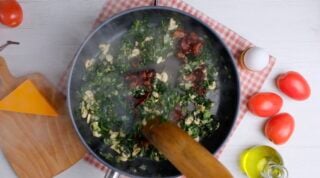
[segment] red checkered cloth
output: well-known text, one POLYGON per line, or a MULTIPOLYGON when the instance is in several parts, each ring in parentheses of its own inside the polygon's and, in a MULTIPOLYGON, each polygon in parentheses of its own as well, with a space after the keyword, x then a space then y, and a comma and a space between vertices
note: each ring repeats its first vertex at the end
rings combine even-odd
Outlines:
MULTIPOLYGON (((261 87, 271 70, 275 63, 275 58, 270 55, 270 60, 268 65, 263 71, 259 72, 251 72, 242 68, 239 62, 239 58, 241 53, 248 48, 254 45, 233 31, 216 21, 206 15, 200 11, 194 8, 181 0, 158 0, 157 3, 158 6, 166 6, 176 8, 186 12, 200 19, 217 32, 227 45, 231 51, 233 55, 238 68, 239 75, 240 81, 241 93, 239 113, 234 126, 228 139, 232 135, 244 116, 247 111, 246 104, 249 97, 260 90, 261 87)), ((154 4, 154 0, 108 0, 105 4, 104 8, 95 22, 95 26, 117 13, 131 8, 145 6, 149 6, 154 4)), ((103 171, 105 171, 109 168, 106 167, 91 155, 89 153, 83 158, 91 164, 103 171)), ((59 87, 61 91, 65 93, 67 76, 68 76, 70 64, 67 69, 63 75, 59 83, 59 87)), ((223 150, 227 142, 219 149, 215 155, 217 157, 219 157, 223 150)))

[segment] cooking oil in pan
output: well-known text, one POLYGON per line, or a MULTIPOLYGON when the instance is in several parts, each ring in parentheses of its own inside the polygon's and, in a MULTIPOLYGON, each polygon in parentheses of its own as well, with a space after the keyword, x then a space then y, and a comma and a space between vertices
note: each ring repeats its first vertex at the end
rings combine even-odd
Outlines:
POLYGON ((243 172, 250 178, 287 178, 288 174, 287 170, 284 166, 283 160, 282 159, 280 155, 276 150, 271 147, 263 145, 261 146, 255 146, 245 150, 241 155, 240 158, 240 167, 243 172))

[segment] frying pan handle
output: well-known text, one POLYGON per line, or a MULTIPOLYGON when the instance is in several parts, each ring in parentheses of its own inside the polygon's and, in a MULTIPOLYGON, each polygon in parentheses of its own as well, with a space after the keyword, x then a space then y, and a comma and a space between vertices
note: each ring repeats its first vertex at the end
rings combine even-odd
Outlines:
POLYGON ((110 168, 109 168, 106 173, 104 177, 105 178, 119 178, 120 174, 112 169, 110 168))

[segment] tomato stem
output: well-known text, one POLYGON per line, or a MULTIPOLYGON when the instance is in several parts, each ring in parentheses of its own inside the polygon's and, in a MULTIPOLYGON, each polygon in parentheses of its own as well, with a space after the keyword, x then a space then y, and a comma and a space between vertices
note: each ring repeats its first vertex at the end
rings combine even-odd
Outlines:
POLYGON ((6 48, 7 46, 12 45, 19 45, 20 43, 21 42, 12 41, 8 40, 6 43, 0 46, 0 52, 6 48))

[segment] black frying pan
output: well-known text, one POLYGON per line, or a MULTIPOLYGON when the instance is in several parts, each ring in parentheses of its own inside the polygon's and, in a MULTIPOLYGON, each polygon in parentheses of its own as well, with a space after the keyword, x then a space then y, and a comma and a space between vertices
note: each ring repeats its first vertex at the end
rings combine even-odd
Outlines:
POLYGON ((234 60, 227 47, 214 31, 198 19, 195 18, 179 10, 165 7, 143 7, 126 11, 114 16, 103 23, 98 27, 88 36, 79 49, 75 56, 74 62, 71 71, 68 87, 68 104, 71 117, 74 125, 83 143, 92 155, 104 164, 114 170, 128 176, 139 177, 175 177, 182 174, 168 161, 163 161, 157 162, 146 159, 138 159, 122 163, 117 163, 111 160, 107 160, 99 152, 108 150, 101 139, 92 136, 92 133, 87 122, 77 114, 80 102, 76 92, 80 87, 82 83, 81 77, 85 71, 84 62, 89 56, 95 56, 98 52, 98 45, 103 42, 113 43, 117 43, 130 27, 133 21, 147 16, 156 22, 161 17, 166 16, 179 18, 184 25, 189 27, 190 30, 205 34, 208 38, 212 46, 212 51, 216 56, 218 60, 215 61, 218 73, 217 82, 217 89, 212 99, 215 101, 215 107, 213 113, 220 122, 219 128, 210 136, 203 139, 200 143, 213 154, 220 148, 228 136, 232 128, 237 115, 239 100, 239 84, 237 71, 235 67, 234 60), (146 165, 145 169, 139 169, 142 165, 146 165))

